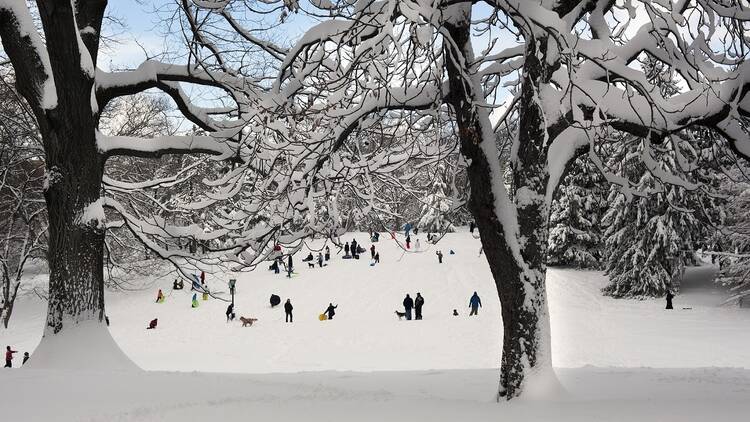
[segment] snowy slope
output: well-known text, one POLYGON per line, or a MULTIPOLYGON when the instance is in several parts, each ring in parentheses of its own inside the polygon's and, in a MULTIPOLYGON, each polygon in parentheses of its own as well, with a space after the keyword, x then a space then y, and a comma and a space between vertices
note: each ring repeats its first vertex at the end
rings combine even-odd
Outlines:
MULTIPOLYGON (((335 253, 329 267, 310 269, 301 262, 306 250, 295 256, 297 275, 291 279, 265 271, 221 276, 225 279, 237 276, 236 314, 260 319, 253 327, 243 329, 239 323, 225 323, 226 303, 215 299, 200 302, 199 309, 190 308, 191 291, 171 291, 171 280, 143 280, 150 287, 146 291, 108 294, 107 305, 113 337, 129 357, 143 369, 160 370, 263 373, 332 370, 361 371, 498 368, 502 327, 499 315, 499 304, 484 256, 478 256, 479 241, 466 232, 448 234, 439 245, 420 253, 404 253, 386 234, 376 246, 381 253, 381 265, 369 267, 368 251, 360 261, 342 260, 335 253), (424 321, 399 321, 395 314, 407 292, 414 296, 419 290, 425 298, 424 321), (295 323, 286 325, 282 308, 270 309, 268 299, 272 293, 293 299, 295 323), (475 289, 482 298, 484 307, 478 317, 467 317, 468 298, 475 289), (339 306, 334 320, 321 322, 316 318, 331 301, 339 306), (169 296, 164 304, 154 303, 158 286, 169 296), (157 330, 144 330, 151 318, 159 318, 157 330), (438 264, 434 252, 439 247, 445 254, 443 265, 438 264), (462 314, 458 318, 450 315, 454 307, 462 314)), ((553 364, 558 367, 600 366, 605 367, 750 367, 749 310, 720 306, 727 293, 710 285, 711 268, 692 269, 672 312, 665 311, 661 300, 617 300, 601 296, 599 290, 607 280, 601 273, 550 268, 548 282, 553 341, 553 364)), ((41 334, 44 312, 42 303, 27 299, 19 306, 9 331, 2 333, 2 341, 24 351, 33 349, 41 334)), ((207 279, 212 290, 227 292, 226 282, 211 275, 207 279)), ((346 235, 345 241, 355 237, 367 247, 366 234, 346 235)), ((312 242, 310 246, 319 247, 322 242, 312 242)))
MULTIPOLYGON (((445 252, 445 264, 438 265, 433 248, 424 253, 403 253, 392 241, 377 243, 383 263, 371 268, 366 261, 344 261, 337 257, 325 269, 309 269, 296 257, 298 275, 291 279, 263 271, 238 275, 237 314, 260 318, 251 329, 224 322, 225 303, 218 300, 201 301, 198 309, 190 309, 191 292, 171 292, 171 280, 135 280, 150 288, 137 292, 108 294, 107 303, 113 337, 130 358, 144 369, 179 371, 128 372, 105 370, 48 370, 30 368, 0 371, 0 419, 18 421, 165 421, 271 419, 281 421, 377 421, 403 419, 442 421, 470 420, 579 421, 738 421, 750 414, 750 369, 750 348, 750 310, 721 306, 727 293, 711 284, 712 267, 692 268, 671 312, 665 311, 661 300, 613 300, 598 293, 606 281, 601 273, 551 268, 548 279, 553 335, 553 359, 566 394, 542 402, 518 400, 510 404, 495 404, 501 332, 499 305, 484 257, 478 257, 478 240, 464 232, 447 235, 439 247, 445 252), (399 321, 393 311, 399 308, 404 294, 420 291, 426 298, 424 321, 399 321), (268 298, 272 292, 292 299, 295 306, 295 323, 284 324, 282 309, 269 309, 268 298), (468 297, 476 289, 485 304, 477 319, 466 316, 468 297), (332 301, 340 305, 334 321, 317 321, 317 315, 332 301), (159 285, 169 296, 164 304, 154 303, 159 285), (160 318, 157 330, 144 330, 149 319, 160 318), (235 372, 240 374, 201 373, 192 371, 235 372), (459 309, 460 317, 450 316, 453 308, 459 309)), ((24 297, 9 331, 0 331, 1 343, 11 344, 20 351, 32 350, 39 340, 45 312, 42 302, 24 297)), ((227 290, 223 281, 209 275, 209 283, 215 291, 227 290)))

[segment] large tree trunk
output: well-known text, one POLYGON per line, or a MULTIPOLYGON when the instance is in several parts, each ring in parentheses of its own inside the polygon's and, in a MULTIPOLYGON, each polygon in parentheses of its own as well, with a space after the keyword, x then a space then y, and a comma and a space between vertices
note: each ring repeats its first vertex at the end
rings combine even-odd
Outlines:
POLYGON ((468 206, 476 221, 485 255, 493 276, 501 304, 503 324, 503 343, 501 365, 501 376, 498 397, 514 398, 525 390, 554 388, 557 383, 551 368, 550 337, 545 285, 546 269, 545 260, 548 216, 544 198, 548 176, 543 142, 544 136, 537 129, 542 128, 539 111, 522 107, 521 114, 518 157, 514 166, 513 185, 515 203, 511 201, 504 183, 488 111, 475 105, 485 103, 479 81, 473 80, 467 64, 473 62, 468 20, 447 23, 446 27, 459 51, 455 51, 446 42, 446 62, 450 88, 449 101, 456 114, 462 153, 469 161, 468 174, 471 190, 468 206))
POLYGON ((47 40, 47 45, 55 81, 58 101, 57 107, 48 111, 40 123, 45 148, 47 172, 47 187, 45 194, 49 217, 49 246, 48 259, 50 272, 48 317, 45 335, 59 333, 66 323, 94 320, 102 322, 104 318, 103 279, 103 259, 104 231, 103 210, 99 200, 105 158, 96 149, 97 111, 92 104, 93 73, 87 71, 83 56, 89 51, 79 51, 76 26, 72 25, 74 12, 70 5, 51 1, 41 1, 38 5, 47 40))

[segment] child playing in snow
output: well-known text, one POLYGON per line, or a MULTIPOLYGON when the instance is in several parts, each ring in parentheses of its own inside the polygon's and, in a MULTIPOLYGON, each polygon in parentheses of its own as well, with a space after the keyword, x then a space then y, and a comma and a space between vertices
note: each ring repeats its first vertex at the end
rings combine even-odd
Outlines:
POLYGON ((158 291, 156 303, 161 303, 164 301, 164 297, 163 293, 161 289, 158 290, 158 291))
POLYGON ((6 361, 5 368, 12 368, 12 364, 13 354, 17 353, 17 351, 12 350, 10 346, 6 346, 6 354, 5 359, 6 361))

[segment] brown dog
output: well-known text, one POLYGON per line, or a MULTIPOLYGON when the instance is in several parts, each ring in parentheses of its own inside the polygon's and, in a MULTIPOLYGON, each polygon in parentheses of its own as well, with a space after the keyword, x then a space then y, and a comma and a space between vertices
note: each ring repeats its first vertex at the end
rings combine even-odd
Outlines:
POLYGON ((241 322, 243 327, 250 326, 252 326, 254 322, 255 322, 259 319, 255 318, 246 318, 241 316, 240 318, 239 318, 241 322))

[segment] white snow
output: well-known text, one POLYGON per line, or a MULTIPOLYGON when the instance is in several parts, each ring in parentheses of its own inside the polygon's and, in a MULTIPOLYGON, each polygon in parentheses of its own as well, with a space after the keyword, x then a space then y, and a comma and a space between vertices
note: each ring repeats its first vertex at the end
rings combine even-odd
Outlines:
MULTIPOLYGON (((129 358, 147 372, 104 371, 95 359, 87 370, 35 369, 58 350, 63 359, 71 353, 65 345, 45 350, 47 357, 34 353, 27 369, 0 371, 0 395, 7 420, 191 420, 269 418, 282 421, 375 420, 409 419, 445 421, 464 419, 489 420, 625 421, 640 420, 678 421, 740 420, 749 413, 750 373, 746 368, 750 362, 750 310, 721 306, 728 292, 709 283, 714 267, 690 269, 673 311, 665 311, 663 300, 618 300, 601 296, 599 290, 607 281, 601 272, 549 269, 547 279, 553 365, 566 394, 540 399, 529 397, 507 404, 495 404, 502 329, 499 304, 484 256, 476 256, 479 242, 464 230, 447 234, 437 246, 426 245, 424 253, 403 253, 385 232, 376 246, 383 262, 375 267, 368 266, 369 251, 360 261, 342 260, 334 246, 329 267, 311 269, 300 260, 308 254, 306 248, 294 255, 297 274, 291 280, 260 268, 255 272, 206 277, 210 290, 227 298, 226 279, 237 278, 236 314, 260 319, 252 328, 225 322, 226 303, 212 298, 193 310, 190 306, 191 291, 171 291, 171 279, 132 279, 145 290, 106 294, 111 335, 129 358), (426 298, 423 321, 399 321, 393 311, 399 309, 404 294, 419 292, 426 298), (293 300, 295 323, 284 324, 283 309, 268 307, 270 293, 293 300), (477 290, 484 306, 477 317, 467 317, 468 297, 477 290), (339 306, 334 320, 320 322, 317 318, 330 301, 339 306), (155 303, 158 287, 168 296, 164 304, 155 303), (434 252, 438 248, 444 252, 444 264, 438 264, 434 252), (160 320, 155 330, 144 329, 152 318, 160 320), (85 407, 72 404, 86 396, 85 407), (462 315, 453 318, 454 307, 462 315)), ((41 335, 47 305, 27 296, 18 306, 9 330, 0 332, 1 344, 9 344, 21 352, 33 350, 41 335)), ((95 352, 106 338, 83 331, 73 341, 95 352)), ((368 249, 367 234, 345 234, 343 242, 355 238, 368 249)), ((308 244, 315 248, 323 246, 319 239, 308 244)))

